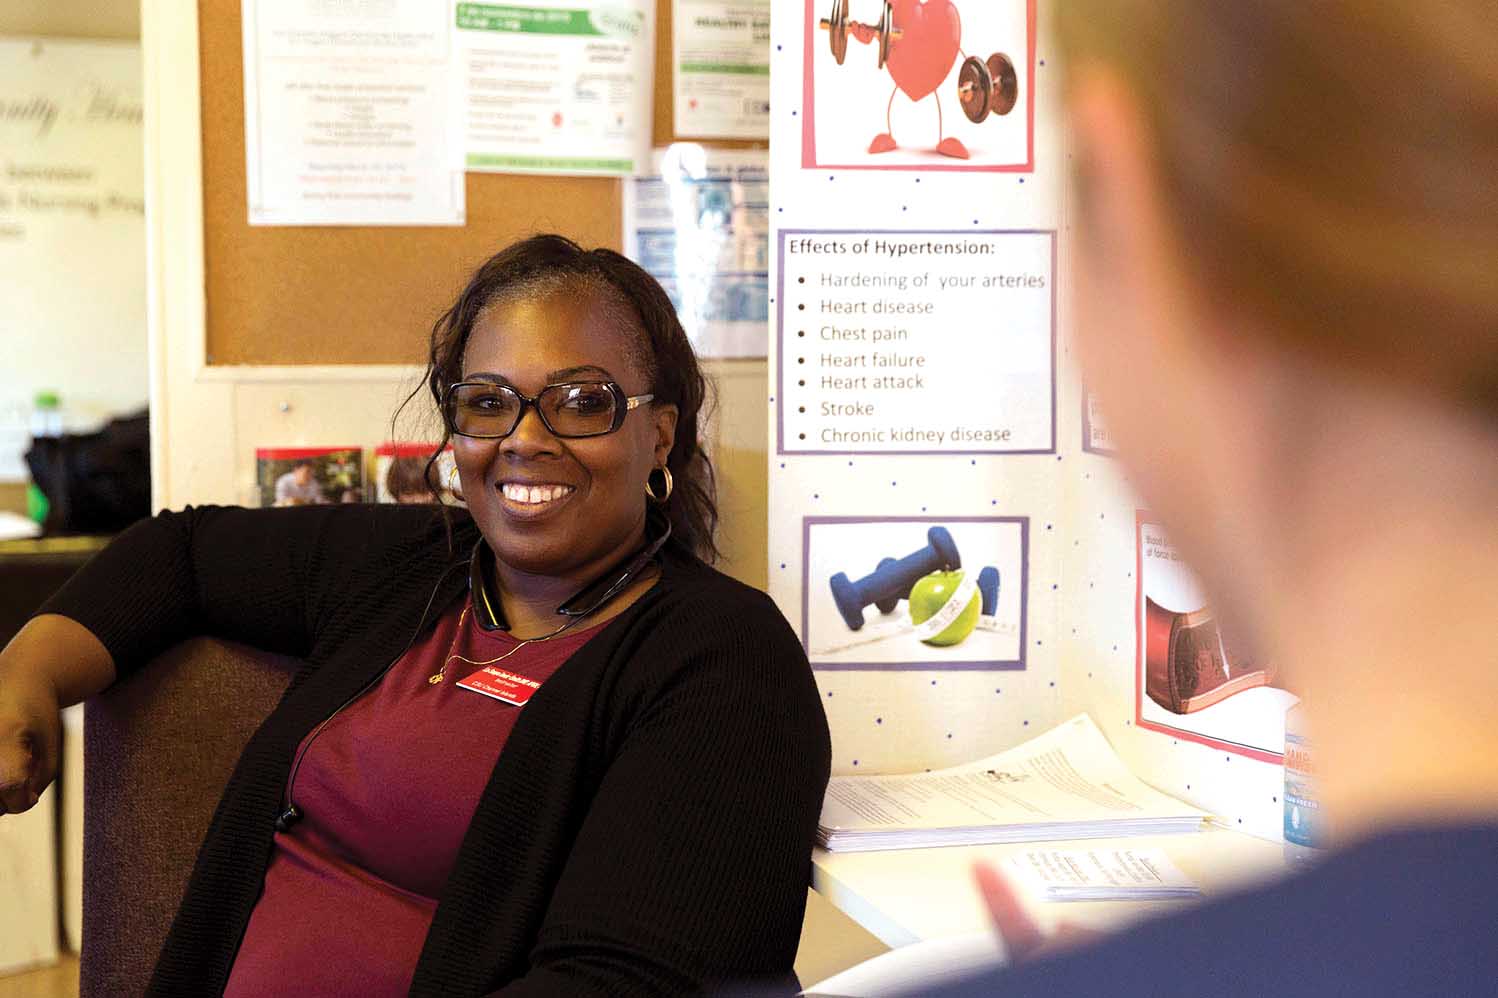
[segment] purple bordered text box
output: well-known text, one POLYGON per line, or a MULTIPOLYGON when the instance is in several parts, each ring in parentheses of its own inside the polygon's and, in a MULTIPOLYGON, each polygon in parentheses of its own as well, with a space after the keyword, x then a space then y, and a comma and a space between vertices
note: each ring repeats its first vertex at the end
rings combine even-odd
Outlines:
POLYGON ((1021 534, 1020 564, 1021 568, 1020 590, 1019 657, 1014 660, 1002 660, 858 663, 854 662, 810 663, 814 671, 1023 671, 1027 669, 1028 587, 1030 569, 1028 544, 1030 520, 1029 516, 973 516, 959 517, 923 516, 823 516, 819 517, 803 517, 801 623, 801 641, 809 659, 809 614, 810 576, 809 541, 812 526, 822 524, 886 523, 925 523, 935 525, 954 523, 1014 523, 1019 525, 1021 534))
POLYGON ((776 305, 776 451, 777 455, 848 456, 946 456, 1055 454, 1057 449, 1057 243, 1055 229, 976 229, 972 230, 876 229, 779 229, 778 233, 776 305), (787 449, 785 443, 785 414, 786 410, 784 321, 786 268, 786 240, 788 236, 825 235, 849 235, 870 236, 887 234, 898 237, 923 236, 969 236, 1046 235, 1050 238, 1051 262, 1050 345, 1051 394, 1050 418, 1051 428, 1050 447, 1041 449, 915 450, 845 450, 787 449))

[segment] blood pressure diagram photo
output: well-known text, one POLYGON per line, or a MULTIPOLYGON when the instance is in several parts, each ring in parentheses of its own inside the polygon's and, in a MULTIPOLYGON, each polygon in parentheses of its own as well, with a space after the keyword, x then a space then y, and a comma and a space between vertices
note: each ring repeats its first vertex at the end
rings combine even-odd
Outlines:
POLYGON ((1014 517, 932 519, 831 517, 804 520, 803 637, 814 668, 968 668, 1023 669, 1028 518, 1014 517))
POLYGON ((1253 755, 1276 756, 1283 752, 1284 713, 1298 700, 1279 680, 1272 665, 1248 650, 1210 605, 1196 580, 1160 527, 1141 515, 1138 525, 1139 594, 1137 699, 1139 725, 1253 755))
POLYGON ((910 170, 1028 171, 1033 168, 1033 80, 1034 0, 807 0, 802 166, 910 170))

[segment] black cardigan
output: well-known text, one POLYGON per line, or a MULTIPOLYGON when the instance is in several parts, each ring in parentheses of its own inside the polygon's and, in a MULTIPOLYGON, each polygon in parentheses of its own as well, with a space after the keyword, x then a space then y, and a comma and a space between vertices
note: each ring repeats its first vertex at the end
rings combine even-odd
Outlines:
MULTIPOLYGON (((526 705, 489 779, 436 910, 412 983, 411 995, 665 995, 701 993, 725 981, 770 980, 791 988, 815 829, 831 761, 825 717, 803 649, 768 597, 705 566, 673 542, 664 551, 660 581, 565 663, 526 705)), ((465 514, 454 516, 452 541, 433 507, 351 506, 260 510, 205 507, 158 515, 131 528, 86 566, 41 610, 73 617, 103 641, 123 679, 173 643, 195 634, 215 635, 306 660, 281 702, 251 739, 226 787, 154 973, 151 995, 220 995, 261 887, 293 750, 304 735, 362 688, 467 590, 462 566, 479 533, 465 514)), ((462 751, 463 733, 453 731, 453 751, 462 751)))

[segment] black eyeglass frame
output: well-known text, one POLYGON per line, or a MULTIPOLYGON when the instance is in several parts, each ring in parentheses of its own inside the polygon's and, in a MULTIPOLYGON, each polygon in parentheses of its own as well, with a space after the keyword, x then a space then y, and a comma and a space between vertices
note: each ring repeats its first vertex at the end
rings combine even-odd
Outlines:
POLYGON ((528 407, 535 410, 543 425, 552 435, 562 439, 579 439, 611 434, 619 430, 629 412, 654 399, 653 392, 629 397, 616 381, 599 381, 562 382, 545 386, 536 397, 527 396, 512 386, 489 381, 463 381, 449 385, 443 396, 442 415, 451 433, 473 439, 503 439, 513 433, 523 419, 528 407), (586 433, 568 433, 559 431, 551 425, 544 410, 538 403, 541 396, 555 389, 567 389, 581 386, 606 388, 613 397, 615 405, 612 423, 608 428, 586 433), (502 434, 474 434, 461 432, 457 427, 453 411, 453 399, 458 390, 467 387, 481 387, 509 392, 521 402, 511 427, 502 434))

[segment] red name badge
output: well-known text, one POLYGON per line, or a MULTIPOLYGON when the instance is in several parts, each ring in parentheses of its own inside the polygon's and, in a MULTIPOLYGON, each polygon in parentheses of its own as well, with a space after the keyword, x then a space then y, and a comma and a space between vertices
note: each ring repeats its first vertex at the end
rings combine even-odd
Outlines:
POLYGON ((516 706, 524 706, 539 688, 541 684, 537 681, 490 666, 482 669, 456 683, 459 688, 473 691, 516 706))

